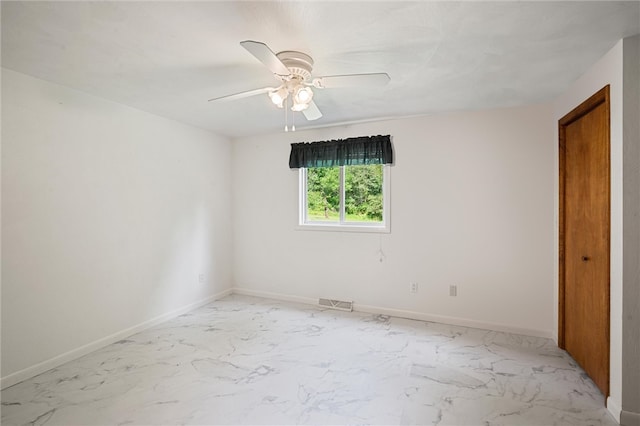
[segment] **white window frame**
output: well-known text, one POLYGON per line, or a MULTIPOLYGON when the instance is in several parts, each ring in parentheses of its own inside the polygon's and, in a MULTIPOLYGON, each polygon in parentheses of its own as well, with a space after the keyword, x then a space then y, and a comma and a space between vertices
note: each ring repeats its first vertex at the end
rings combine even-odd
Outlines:
POLYGON ((383 199, 383 219, 381 223, 361 222, 346 222, 344 208, 345 195, 344 180, 344 166, 340 166, 340 207, 341 205, 339 222, 323 222, 317 221, 309 222, 306 220, 307 214, 307 168, 300 168, 299 171, 298 225, 296 229, 301 230, 326 231, 349 232, 378 233, 390 233, 390 183, 391 167, 387 164, 383 164, 383 185, 382 189, 383 199))

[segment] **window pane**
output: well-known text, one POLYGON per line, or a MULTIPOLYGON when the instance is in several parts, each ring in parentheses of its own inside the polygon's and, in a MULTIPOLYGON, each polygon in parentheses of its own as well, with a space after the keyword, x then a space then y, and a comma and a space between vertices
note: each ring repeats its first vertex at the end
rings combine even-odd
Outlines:
POLYGON ((307 222, 339 222, 340 216, 340 167, 332 167, 328 168, 307 168, 307 222))
POLYGON ((383 170, 382 165, 363 165, 359 166, 345 166, 345 221, 352 222, 382 222, 383 218, 383 170))

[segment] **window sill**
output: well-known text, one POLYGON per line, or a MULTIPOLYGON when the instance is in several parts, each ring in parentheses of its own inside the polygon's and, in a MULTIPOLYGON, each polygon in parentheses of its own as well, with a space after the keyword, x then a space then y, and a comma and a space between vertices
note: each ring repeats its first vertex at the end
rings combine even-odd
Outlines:
POLYGON ((369 233, 390 233, 390 227, 387 225, 374 226, 368 225, 345 225, 323 224, 319 224, 304 224, 296 226, 295 230, 302 231, 317 231, 340 232, 369 233))

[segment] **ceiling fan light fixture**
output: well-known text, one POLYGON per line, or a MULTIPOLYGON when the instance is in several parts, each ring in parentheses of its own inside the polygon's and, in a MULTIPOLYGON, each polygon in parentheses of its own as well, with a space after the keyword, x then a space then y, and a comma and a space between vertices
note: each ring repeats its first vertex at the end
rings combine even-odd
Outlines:
POLYGON ((313 97, 313 91, 308 87, 302 85, 298 85, 295 89, 294 94, 294 104, 306 104, 310 103, 313 97))
POLYGON ((283 87, 282 86, 276 90, 269 92, 269 96, 272 102, 273 103, 277 106, 281 108, 283 107, 283 101, 287 98, 288 94, 287 90, 283 87))
POLYGON ((300 103, 294 102, 293 106, 291 108, 292 111, 296 112, 300 112, 305 110, 309 107, 309 103, 300 103))

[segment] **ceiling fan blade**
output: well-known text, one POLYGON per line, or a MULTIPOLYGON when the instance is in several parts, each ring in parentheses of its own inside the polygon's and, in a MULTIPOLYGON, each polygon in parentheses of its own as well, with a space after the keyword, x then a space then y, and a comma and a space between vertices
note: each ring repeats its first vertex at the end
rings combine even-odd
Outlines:
POLYGON ((249 40, 239 42, 244 48, 266 66, 275 74, 283 76, 287 76, 291 74, 289 70, 269 47, 265 43, 249 40))
POLYGON ((382 86, 387 85, 390 80, 389 74, 384 73, 371 73, 367 74, 362 74, 340 75, 320 77, 313 79, 313 85, 318 88, 354 87, 361 87, 382 86))
POLYGON ((322 117, 322 114, 315 103, 315 102, 311 101, 306 109, 302 111, 304 115, 307 120, 312 121, 318 119, 322 117))
POLYGON ((267 87, 238 93, 214 98, 208 100, 209 102, 220 101, 228 101, 240 99, 249 97, 261 94, 267 93, 277 89, 270 87, 267 87))

